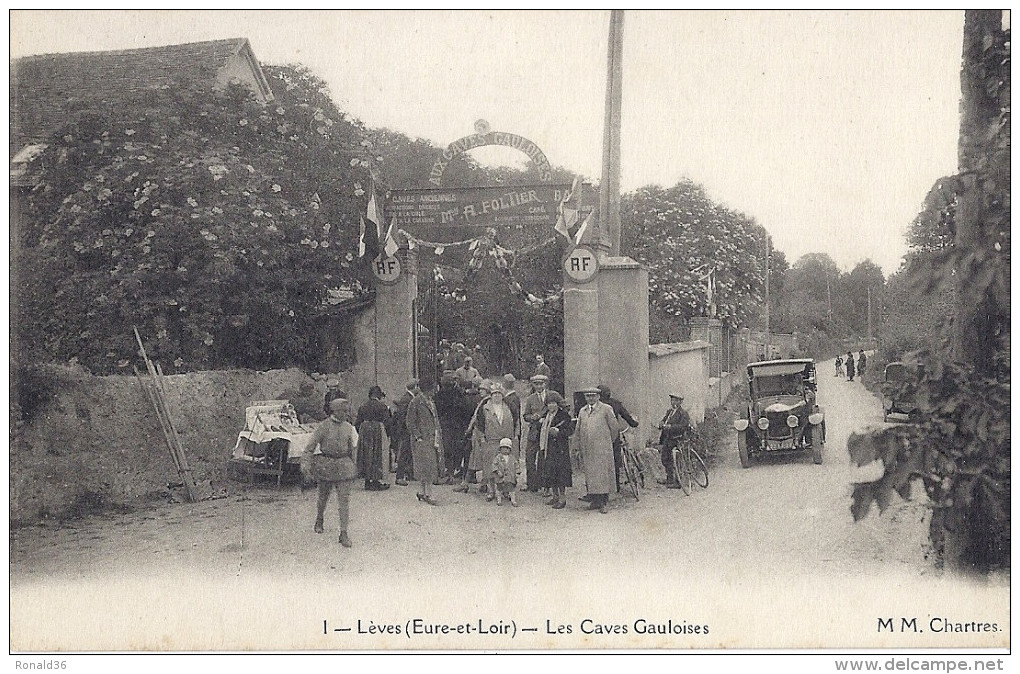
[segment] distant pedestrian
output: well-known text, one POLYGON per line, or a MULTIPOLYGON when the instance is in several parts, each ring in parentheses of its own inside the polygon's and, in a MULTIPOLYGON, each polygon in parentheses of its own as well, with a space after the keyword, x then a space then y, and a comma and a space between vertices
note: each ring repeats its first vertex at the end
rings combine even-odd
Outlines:
POLYGON ((846 360, 846 366, 847 376, 850 382, 854 380, 855 372, 855 365, 853 356, 852 352, 848 352, 846 360))
POLYGON ((464 358, 463 365, 455 371, 455 375, 460 381, 465 383, 472 382, 477 382, 481 380, 481 377, 478 370, 473 365, 473 359, 470 355, 464 358))
POLYGON ((358 462, 360 471, 364 477, 364 488, 368 491, 380 491, 390 488, 389 484, 383 482, 383 453, 384 429, 390 418, 389 407, 381 400, 386 396, 378 385, 370 387, 368 401, 359 408, 355 423, 359 433, 358 462))
POLYGON ((330 402, 335 399, 341 398, 347 400, 347 393, 341 389, 341 384, 339 379, 335 377, 331 377, 327 379, 327 390, 324 397, 323 411, 327 417, 331 414, 330 402))
POLYGON ((842 356, 837 356, 835 360, 835 377, 844 377, 845 375, 842 356))
POLYGON ((481 345, 476 344, 470 354, 473 360, 473 365, 478 371, 480 375, 484 376, 488 369, 488 362, 482 350, 481 345))
POLYGON ((857 360, 857 373, 859 377, 863 379, 867 362, 867 356, 862 348, 859 352, 857 360))
POLYGON ((302 462, 302 471, 318 482, 317 512, 314 527, 315 533, 323 533, 325 509, 331 494, 335 489, 338 497, 339 523, 339 543, 348 549, 352 545, 348 535, 349 503, 352 483, 356 476, 355 457, 358 435, 354 427, 349 421, 349 403, 346 399, 336 398, 330 402, 331 415, 316 427, 309 444, 310 451, 302 462))
POLYGON ((551 377, 551 371, 549 367, 545 362, 543 354, 536 354, 536 365, 534 375, 544 375, 547 379, 551 377))

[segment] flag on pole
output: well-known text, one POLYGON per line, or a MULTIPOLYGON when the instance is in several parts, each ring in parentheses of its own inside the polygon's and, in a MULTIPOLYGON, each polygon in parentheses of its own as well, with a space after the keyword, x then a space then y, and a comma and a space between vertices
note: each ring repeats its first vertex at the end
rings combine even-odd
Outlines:
POLYGON ((557 207, 557 219, 554 229, 565 238, 569 241, 570 237, 569 231, 577 222, 579 218, 579 200, 581 185, 581 181, 579 177, 574 180, 570 191, 564 195, 557 207))
POLYGON ((594 209, 586 218, 576 233, 574 239, 575 245, 580 245, 585 241, 585 237, 587 234, 593 217, 595 213, 594 209))
POLYGON ((360 223, 359 250, 358 257, 364 257, 366 250, 366 240, 365 242, 366 228, 364 218, 359 216, 360 223))
POLYGON ((384 250, 387 257, 391 257, 399 250, 399 246, 395 240, 392 233, 393 227, 392 219, 390 225, 387 231, 385 239, 384 250))
POLYGON ((372 222, 376 225, 378 241, 383 239, 382 219, 379 213, 376 201, 376 196, 373 183, 371 187, 371 193, 367 208, 366 218, 372 222))

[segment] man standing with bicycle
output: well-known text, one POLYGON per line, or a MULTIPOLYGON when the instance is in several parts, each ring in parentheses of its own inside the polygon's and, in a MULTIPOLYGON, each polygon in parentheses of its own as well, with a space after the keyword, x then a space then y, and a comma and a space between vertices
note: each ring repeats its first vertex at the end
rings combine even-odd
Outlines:
POLYGON ((673 393, 669 395, 671 406, 666 412, 661 422, 655 426, 661 430, 660 437, 661 450, 660 457, 666 472, 666 479, 658 482, 670 488, 679 488, 675 476, 672 450, 680 439, 691 431, 691 420, 689 415, 682 405, 684 398, 678 393, 673 393))

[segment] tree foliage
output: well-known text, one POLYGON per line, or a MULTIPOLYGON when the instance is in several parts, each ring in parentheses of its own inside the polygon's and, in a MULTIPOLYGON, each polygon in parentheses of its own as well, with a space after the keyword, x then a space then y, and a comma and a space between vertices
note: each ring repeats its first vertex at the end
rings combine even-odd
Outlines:
POLYGON ((151 340, 149 348, 162 362, 184 368, 227 366, 271 367, 299 363, 308 346, 314 323, 338 295, 366 291, 367 275, 353 263, 359 211, 363 211, 372 155, 361 124, 336 108, 324 84, 305 68, 289 66, 264 69, 277 100, 263 106, 239 85, 219 93, 186 81, 144 93, 136 100, 113 105, 94 99, 52 137, 43 155, 36 160, 42 178, 26 198, 23 273, 19 290, 22 341, 44 359, 77 360, 98 371, 110 371, 134 353, 132 324, 151 340))
POLYGON ((731 326, 745 325, 757 313, 764 296, 764 260, 767 232, 751 218, 712 201, 701 186, 687 179, 672 187, 647 186, 622 196, 621 206, 623 230, 622 250, 649 267, 649 300, 652 313, 661 313, 686 323, 691 317, 708 315, 707 281, 704 277, 714 268, 717 316, 731 326))
POLYGON ((922 302, 953 296, 953 323, 945 337, 951 348, 917 352, 923 374, 912 386, 920 407, 920 423, 857 439, 855 459, 859 466, 876 458, 883 461, 884 475, 877 482, 858 485, 854 491, 854 517, 863 517, 874 502, 883 510, 897 493, 906 498, 911 480, 921 478, 934 509, 929 537, 951 567, 982 571, 1009 564, 1010 534, 1010 293, 1010 31, 1001 29, 1001 11, 967 10, 964 33, 963 95, 959 175, 938 180, 912 230, 913 255, 902 270, 910 287, 922 302))

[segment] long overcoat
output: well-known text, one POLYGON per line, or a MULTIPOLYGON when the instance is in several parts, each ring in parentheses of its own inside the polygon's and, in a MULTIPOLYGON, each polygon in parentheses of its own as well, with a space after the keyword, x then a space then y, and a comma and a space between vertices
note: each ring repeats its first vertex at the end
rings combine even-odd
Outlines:
POLYGON ((481 433, 481 441, 475 451, 476 456, 472 456, 470 464, 472 470, 488 470, 495 455, 499 453, 499 441, 504 438, 512 438, 514 445, 511 453, 517 460, 519 453, 517 440, 514 436, 515 426, 512 411, 505 403, 500 403, 502 414, 502 422, 497 415, 495 403, 490 399, 479 411, 479 429, 481 433))
POLYGON ((580 409, 575 433, 580 454, 589 494, 609 494, 615 487, 615 471, 612 441, 618 431, 618 426, 615 414, 610 406, 601 402, 597 402, 591 407, 586 405, 580 409))
POLYGON ((409 432, 412 450, 414 475, 416 479, 426 482, 432 482, 439 478, 439 470, 438 465, 440 446, 438 417, 434 404, 426 395, 419 393, 413 397, 408 406, 406 421, 406 426, 409 432))

